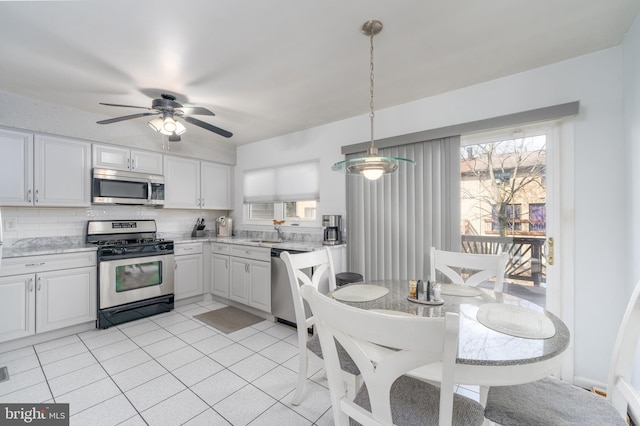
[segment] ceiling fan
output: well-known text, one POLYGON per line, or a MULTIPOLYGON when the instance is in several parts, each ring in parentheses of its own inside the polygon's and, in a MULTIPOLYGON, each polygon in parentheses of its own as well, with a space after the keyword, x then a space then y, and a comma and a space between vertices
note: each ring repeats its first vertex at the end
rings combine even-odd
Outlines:
POLYGON ((180 135, 186 131, 185 125, 175 119, 178 118, 227 138, 230 138, 233 134, 230 132, 195 118, 191 115, 202 115, 215 116, 213 112, 203 107, 186 107, 175 101, 176 97, 172 95, 163 93, 159 99, 154 99, 150 108, 146 107, 105 103, 100 103, 101 105, 121 107, 145 109, 152 112, 147 112, 98 121, 97 124, 109 124, 131 119, 155 115, 159 116, 148 122, 149 126, 156 131, 169 136, 169 141, 181 141, 180 135))

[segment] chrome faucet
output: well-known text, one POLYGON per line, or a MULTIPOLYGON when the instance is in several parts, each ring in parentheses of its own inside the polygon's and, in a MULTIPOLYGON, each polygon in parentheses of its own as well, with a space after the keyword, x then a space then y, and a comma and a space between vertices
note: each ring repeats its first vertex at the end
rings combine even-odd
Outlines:
POLYGON ((278 241, 283 241, 284 239, 283 233, 282 233, 280 225, 275 225, 274 228, 277 232, 277 237, 278 241))

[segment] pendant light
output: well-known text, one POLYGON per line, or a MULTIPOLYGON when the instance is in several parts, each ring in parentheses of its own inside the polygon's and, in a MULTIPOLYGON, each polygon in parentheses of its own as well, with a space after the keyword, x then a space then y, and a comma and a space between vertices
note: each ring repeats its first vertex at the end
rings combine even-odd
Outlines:
POLYGON ((361 29, 362 33, 370 37, 370 118, 371 146, 368 148, 366 156, 342 161, 336 163, 332 166, 332 170, 344 172, 348 174, 362 175, 369 180, 375 180, 386 174, 395 172, 398 168, 399 163, 414 164, 412 160, 396 157, 384 157, 379 155, 374 143, 374 54, 373 37, 381 31, 383 27, 382 22, 378 20, 371 20, 364 23, 361 29))

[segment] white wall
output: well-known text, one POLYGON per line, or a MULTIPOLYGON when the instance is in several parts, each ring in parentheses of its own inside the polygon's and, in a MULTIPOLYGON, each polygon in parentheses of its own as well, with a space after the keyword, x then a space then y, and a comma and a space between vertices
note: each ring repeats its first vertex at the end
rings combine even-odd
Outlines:
MULTIPOLYGON (((627 238, 626 215, 623 207, 628 196, 625 183, 627 165, 623 124, 622 47, 616 47, 530 71, 390 108, 376 112, 376 138, 384 138, 579 100, 582 111, 575 121, 576 152, 575 157, 575 171, 576 280, 575 285, 575 375, 600 382, 605 382, 615 333, 625 305, 628 279, 626 255, 627 238)), ((343 159, 340 153, 340 146, 367 141, 369 137, 368 116, 362 116, 237 148, 236 222, 242 209, 241 183, 243 170, 319 157, 321 164, 321 201, 319 214, 345 214, 345 177, 330 170, 331 163, 343 159)))
MULTIPOLYGON (((626 181, 628 185, 629 196, 628 205, 628 221, 629 237, 627 253, 630 265, 630 278, 627 283, 628 288, 625 292, 628 296, 633 291, 633 287, 640 278, 640 228, 638 219, 640 218, 640 169, 637 164, 640 153, 640 18, 636 18, 635 23, 627 34, 623 44, 623 69, 625 122, 624 127, 626 134, 627 145, 624 149, 628 152, 627 161, 628 172, 626 181)), ((634 383, 640 383, 640 368, 634 371, 634 383)), ((640 366, 640 356, 636 356, 636 363, 640 366)))
MULTIPOLYGON (((92 141, 127 146, 229 164, 235 164, 235 146, 229 143, 219 141, 208 132, 189 125, 187 132, 183 135, 181 142, 171 143, 169 152, 162 149, 162 135, 151 130, 143 118, 106 125, 100 125, 95 122, 117 116, 122 116, 134 113, 124 108, 119 109, 114 108, 114 114, 109 117, 85 112, 58 105, 50 104, 3 92, 0 92, 0 126, 71 137, 92 141)), ((96 98, 96 103, 104 100, 96 98)))

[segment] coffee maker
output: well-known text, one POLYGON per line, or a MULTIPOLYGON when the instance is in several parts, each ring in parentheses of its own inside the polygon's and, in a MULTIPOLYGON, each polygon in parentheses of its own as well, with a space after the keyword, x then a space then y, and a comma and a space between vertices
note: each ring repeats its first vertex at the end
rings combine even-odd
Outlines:
POLYGON ((232 218, 230 217, 221 216, 216 219, 216 236, 221 237, 228 237, 232 236, 232 218))
POLYGON ((324 230, 324 234, 323 245, 335 245, 342 244, 342 219, 340 215, 322 215, 322 224, 325 228, 324 230))

